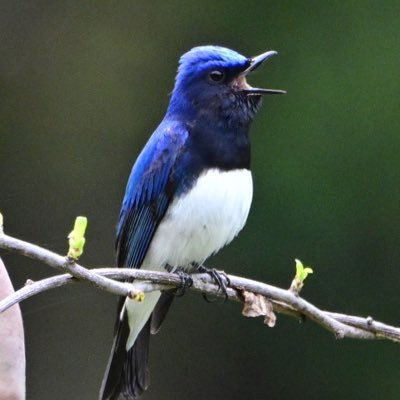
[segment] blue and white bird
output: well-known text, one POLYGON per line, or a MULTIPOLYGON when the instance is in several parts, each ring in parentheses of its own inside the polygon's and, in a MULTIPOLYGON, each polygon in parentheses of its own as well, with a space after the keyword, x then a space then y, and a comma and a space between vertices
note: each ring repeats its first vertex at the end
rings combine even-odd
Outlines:
MULTIPOLYGON (((285 93, 279 90, 255 88, 250 86, 246 80, 247 75, 277 52, 269 51, 256 57, 248 58, 232 50, 217 46, 201 46, 192 49, 181 57, 174 88, 166 115, 143 149, 135 163, 129 178, 121 210, 117 232, 116 247, 118 267, 125 267, 164 271, 184 271, 190 274, 210 256, 232 241, 246 223, 252 199, 253 189, 250 168, 250 150, 249 127, 261 103, 262 95, 285 93)), ((100 393, 100 400, 137 399, 148 386, 148 347, 150 334, 158 331, 173 298, 172 294, 157 292, 147 293, 144 301, 140 303, 127 299, 120 301, 114 342, 100 393)))

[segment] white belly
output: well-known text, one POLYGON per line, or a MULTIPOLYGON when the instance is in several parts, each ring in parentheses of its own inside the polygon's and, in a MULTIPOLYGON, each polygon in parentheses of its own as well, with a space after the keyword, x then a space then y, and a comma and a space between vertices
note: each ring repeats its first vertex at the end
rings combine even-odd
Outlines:
POLYGON ((187 194, 183 194, 170 205, 162 223, 158 227, 142 266, 142 268, 155 270, 164 268, 167 264, 173 267, 181 267, 189 269, 192 262, 202 263, 210 256, 232 240, 244 226, 247 219, 252 199, 253 190, 251 173, 248 169, 243 169, 224 172, 216 169, 212 169, 201 175, 194 186, 187 194))
MULTIPOLYGON (((210 256, 232 240, 243 227, 247 219, 252 199, 252 182, 251 171, 244 169, 224 172, 214 169, 201 175, 192 189, 172 202, 162 222, 157 229, 141 268, 155 270, 162 270, 167 264, 172 267, 181 267, 190 270, 192 262, 201 264, 210 256)), ((127 299, 126 304, 130 329, 130 333, 125 349, 131 348, 139 333, 150 316, 160 296, 160 291, 146 294, 144 302, 140 303, 127 299)))

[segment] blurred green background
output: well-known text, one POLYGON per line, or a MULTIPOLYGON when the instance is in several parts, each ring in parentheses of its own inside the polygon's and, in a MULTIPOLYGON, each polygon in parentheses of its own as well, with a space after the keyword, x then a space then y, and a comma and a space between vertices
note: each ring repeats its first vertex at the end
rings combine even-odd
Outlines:
MULTIPOLYGON (((166 111, 179 56, 197 44, 221 44, 250 56, 273 48, 280 53, 249 79, 255 84, 288 90, 287 96, 267 98, 252 128, 255 195, 249 222, 240 237, 207 264, 287 288, 294 273, 294 257, 314 266, 315 273, 308 281, 302 295, 319 306, 334 311, 364 315, 399 325, 400 260, 400 95, 400 3, 396 1, 256 1, 153 1, 1 1, 0 8, 0 209, 5 216, 6 232, 66 254, 66 237, 77 214, 89 217, 86 252, 81 262, 87 266, 112 266, 115 226, 128 175, 137 154, 166 111)), ((199 295, 189 294, 177 300, 160 334, 151 343, 151 386, 144 399, 327 399, 400 399, 400 347, 387 342, 336 341, 332 335, 309 322, 302 324, 280 315, 274 329, 266 328, 259 319, 243 319, 238 304, 206 304, 199 295)), ((39 295, 22 304, 26 332, 28 400, 96 399, 111 344, 116 298, 82 284, 39 295)), ((28 278, 35 280, 55 273, 49 267, 1 252, 17 288, 28 278)))

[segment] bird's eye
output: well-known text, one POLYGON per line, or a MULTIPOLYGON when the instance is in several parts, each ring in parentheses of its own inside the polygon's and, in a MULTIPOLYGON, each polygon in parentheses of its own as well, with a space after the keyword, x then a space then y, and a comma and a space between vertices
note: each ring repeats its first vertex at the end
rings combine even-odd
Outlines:
POLYGON ((223 71, 219 70, 214 70, 209 73, 209 79, 214 82, 218 82, 216 83, 222 82, 225 76, 223 71))

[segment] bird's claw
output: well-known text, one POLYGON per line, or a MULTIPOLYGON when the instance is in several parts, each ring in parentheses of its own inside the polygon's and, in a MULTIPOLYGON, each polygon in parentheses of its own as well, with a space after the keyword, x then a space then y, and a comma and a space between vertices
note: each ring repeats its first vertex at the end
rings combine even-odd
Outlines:
MULTIPOLYGON (((230 281, 227 275, 224 271, 217 271, 216 269, 212 268, 207 268, 200 264, 197 268, 198 272, 203 273, 207 273, 214 281, 218 287, 219 292, 220 291, 224 294, 224 298, 223 302, 225 302, 228 298, 228 296, 227 289, 230 284, 230 281)), ((202 293, 203 298, 208 302, 211 303, 216 301, 218 299, 211 299, 208 297, 206 293, 202 293)))
POLYGON ((181 282, 180 281, 180 286, 179 286, 174 294, 178 297, 182 297, 185 293, 187 288, 190 288, 193 284, 193 280, 190 274, 186 273, 185 272, 181 270, 177 270, 176 273, 179 277, 181 282))

